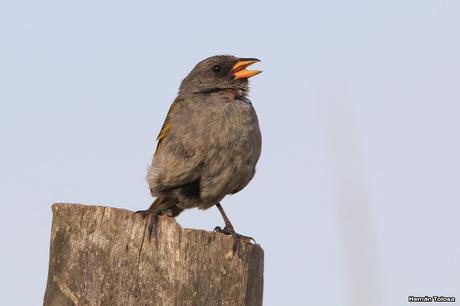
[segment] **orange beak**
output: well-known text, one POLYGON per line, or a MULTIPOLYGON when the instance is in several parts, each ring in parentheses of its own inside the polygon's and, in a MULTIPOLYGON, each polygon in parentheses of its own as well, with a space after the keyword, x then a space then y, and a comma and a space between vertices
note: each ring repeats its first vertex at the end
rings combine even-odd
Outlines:
POLYGON ((262 72, 263 71, 257 70, 246 70, 246 68, 255 63, 260 61, 260 60, 253 58, 242 58, 238 60, 238 61, 232 68, 231 72, 233 75, 235 80, 240 79, 247 79, 258 74, 262 72))

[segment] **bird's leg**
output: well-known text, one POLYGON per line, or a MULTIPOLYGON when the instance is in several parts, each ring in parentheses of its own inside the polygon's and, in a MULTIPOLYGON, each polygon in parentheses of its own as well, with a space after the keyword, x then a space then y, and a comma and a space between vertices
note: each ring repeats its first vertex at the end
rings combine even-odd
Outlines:
POLYGON ((218 226, 215 229, 215 231, 221 232, 230 235, 234 233, 235 233, 233 226, 230 221, 222 207, 220 203, 217 203, 216 206, 219 210, 224 220, 225 225, 224 229, 223 229, 218 226))
POLYGON ((238 241, 242 238, 244 238, 255 241, 254 238, 236 233, 233 226, 230 221, 222 207, 220 203, 217 203, 216 206, 219 210, 224 220, 225 225, 223 229, 221 227, 217 226, 214 230, 214 231, 226 234, 232 236, 234 240, 233 248, 233 252, 235 253, 237 249, 238 245, 238 241))

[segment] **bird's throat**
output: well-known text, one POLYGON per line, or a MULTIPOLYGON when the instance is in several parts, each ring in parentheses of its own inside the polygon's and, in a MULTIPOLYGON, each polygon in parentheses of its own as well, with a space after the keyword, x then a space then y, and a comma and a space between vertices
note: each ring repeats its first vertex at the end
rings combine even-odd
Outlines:
POLYGON ((247 91, 243 90, 244 89, 230 88, 214 88, 205 90, 199 92, 199 94, 220 94, 224 95, 227 99, 234 100, 241 100, 246 98, 247 96, 247 91))

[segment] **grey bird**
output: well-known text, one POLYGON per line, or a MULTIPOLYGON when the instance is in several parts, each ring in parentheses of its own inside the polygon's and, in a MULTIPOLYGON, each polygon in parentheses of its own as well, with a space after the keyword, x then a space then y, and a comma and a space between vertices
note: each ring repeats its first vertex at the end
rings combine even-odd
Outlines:
POLYGON ((155 235, 158 216, 164 214, 175 217, 185 209, 192 208, 207 209, 215 205, 222 215, 225 225, 223 229, 217 226, 215 230, 237 238, 248 237, 236 233, 219 202, 227 195, 236 193, 243 189, 253 178, 256 170, 256 165, 261 153, 261 135, 257 115, 248 97, 248 78, 260 74, 260 70, 246 70, 247 67, 260 61, 254 58, 239 58, 228 55, 211 56, 197 64, 181 83, 177 97, 172 104, 157 139, 157 144, 152 163, 148 170, 147 179, 152 196, 157 197, 148 210, 137 212, 151 216, 149 227, 150 236, 155 235))

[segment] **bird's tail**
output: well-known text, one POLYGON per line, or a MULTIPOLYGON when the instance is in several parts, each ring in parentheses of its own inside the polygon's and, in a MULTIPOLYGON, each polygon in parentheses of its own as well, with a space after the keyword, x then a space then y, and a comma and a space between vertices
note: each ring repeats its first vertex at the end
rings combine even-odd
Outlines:
POLYGON ((175 199, 170 198, 166 197, 157 197, 153 202, 150 207, 149 206, 148 212, 153 212, 157 210, 161 210, 165 209, 164 211, 159 214, 166 215, 167 215, 171 217, 175 217, 180 214, 183 210, 183 208, 180 208, 177 204, 177 200, 175 199))
POLYGON ((164 203, 166 198, 163 198, 159 197, 155 199, 148 209, 149 212, 152 212, 157 209, 160 208, 161 204, 164 203))

